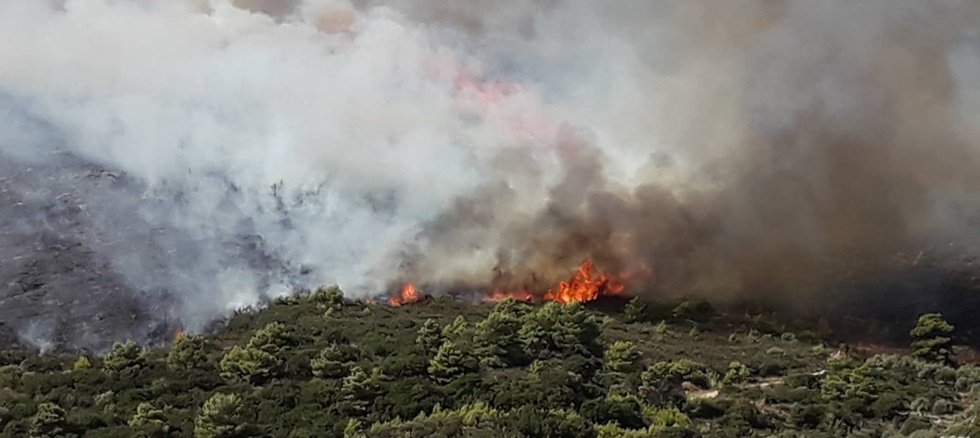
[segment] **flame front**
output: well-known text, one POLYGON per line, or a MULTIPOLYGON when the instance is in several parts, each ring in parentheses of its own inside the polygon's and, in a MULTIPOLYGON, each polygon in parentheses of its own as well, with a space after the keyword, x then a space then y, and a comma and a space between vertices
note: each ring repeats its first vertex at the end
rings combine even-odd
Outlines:
POLYGON ((394 296, 389 299, 389 305, 396 307, 420 301, 422 299, 422 295, 414 285, 410 283, 407 283, 402 286, 398 296, 394 296))
POLYGON ((184 333, 181 326, 179 325, 175 328, 174 337, 174 341, 175 341, 181 338, 184 334, 184 333))
POLYGON ((568 281, 563 281, 555 288, 548 290, 544 295, 536 294, 527 289, 515 290, 509 290, 495 289, 492 294, 486 297, 484 301, 498 302, 507 299, 514 299, 520 301, 553 301, 561 303, 584 302, 592 301, 601 296, 618 295, 622 293, 625 288, 625 284, 617 278, 603 272, 596 273, 593 264, 590 260, 585 260, 568 281))
POLYGON ((618 295, 624 290, 625 286, 622 282, 605 273, 595 273, 593 264, 589 259, 582 263, 569 281, 560 283, 556 289, 549 290, 544 296, 545 301, 555 301, 561 303, 584 302, 596 300, 600 295, 618 295))

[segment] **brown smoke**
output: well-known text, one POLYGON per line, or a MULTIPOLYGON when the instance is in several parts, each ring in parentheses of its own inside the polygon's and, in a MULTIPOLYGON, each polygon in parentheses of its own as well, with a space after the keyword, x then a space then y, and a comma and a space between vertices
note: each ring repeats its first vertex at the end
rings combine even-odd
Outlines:
MULTIPOLYGON (((400 276, 450 290, 504 286, 546 290, 588 257, 607 270, 637 276, 627 291, 633 294, 691 294, 735 298, 766 297, 805 303, 832 288, 890 275, 897 255, 919 253, 950 242, 971 243, 967 218, 978 210, 976 200, 960 197, 980 190, 978 136, 968 130, 960 107, 964 87, 976 86, 955 77, 951 64, 978 21, 976 6, 953 2, 927 6, 912 2, 806 3, 771 1, 754 3, 690 2, 671 12, 680 24, 674 42, 684 53, 673 57, 677 79, 678 111, 698 122, 683 135, 685 149, 676 153, 697 164, 682 183, 661 181, 676 162, 671 156, 655 155, 644 169, 646 182, 624 187, 609 170, 603 150, 594 146, 587 132, 566 131, 555 140, 562 168, 562 180, 550 186, 544 207, 529 211, 520 204, 522 186, 513 184, 514 175, 535 179, 534 169, 522 169, 520 152, 507 151, 497 161, 502 177, 474 195, 458 198, 455 207, 430 223, 400 255, 400 276), (690 89, 690 78, 722 96, 690 89)), ((640 27, 626 25, 621 31, 633 37, 641 55, 646 44, 640 27)))

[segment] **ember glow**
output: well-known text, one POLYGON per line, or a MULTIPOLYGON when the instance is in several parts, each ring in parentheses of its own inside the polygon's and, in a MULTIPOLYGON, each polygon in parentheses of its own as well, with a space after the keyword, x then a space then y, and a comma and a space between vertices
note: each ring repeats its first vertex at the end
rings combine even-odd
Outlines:
POLYGON ((402 286, 398 296, 394 296, 389 299, 389 305, 396 307, 417 302, 422 300, 423 296, 419 290, 411 283, 407 283, 402 286))
POLYGON ((537 296, 530 291, 525 289, 509 291, 498 288, 496 288, 491 294, 483 298, 483 301, 488 302, 500 302, 509 299, 513 299, 517 301, 521 301, 528 302, 536 300, 537 296))

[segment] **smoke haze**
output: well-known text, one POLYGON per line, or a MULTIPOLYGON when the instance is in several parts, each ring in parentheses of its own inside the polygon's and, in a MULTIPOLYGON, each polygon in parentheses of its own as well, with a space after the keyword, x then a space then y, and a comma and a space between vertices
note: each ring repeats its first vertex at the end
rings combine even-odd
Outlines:
POLYGON ((618 2, 615 6, 590 0, 512 0, 483 4, 435 0, 346 1, 340 0, 10 0, 0 3, 0 253, 5 288, 0 319, 31 342, 99 344, 101 339, 149 336, 153 328, 140 320, 178 320, 192 331, 230 310, 320 284, 337 283, 355 297, 388 293, 402 281, 417 282, 429 293, 521 287, 544 291, 590 257, 600 268, 629 277, 628 293, 771 299, 801 304, 826 299, 828 293, 893 275, 895 263, 955 245, 970 254, 977 239, 980 175, 980 7, 969 1, 782 1, 618 2), (109 314, 113 329, 91 328, 96 314, 109 314))

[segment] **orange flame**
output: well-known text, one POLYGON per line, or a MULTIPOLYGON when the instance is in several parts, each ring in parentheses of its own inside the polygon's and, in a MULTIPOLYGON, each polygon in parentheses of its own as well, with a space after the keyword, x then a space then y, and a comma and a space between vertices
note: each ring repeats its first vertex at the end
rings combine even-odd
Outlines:
POLYGON ((548 301, 555 301, 561 303, 584 302, 596 300, 600 295, 618 295, 624 290, 625 286, 622 282, 604 273, 595 274, 593 265, 590 260, 584 260, 570 280, 566 282, 560 282, 558 288, 549 290, 543 298, 548 301))
POLYGON ((184 336, 184 333, 181 326, 179 324, 175 329, 174 335, 174 339, 175 341, 179 339, 184 336))
POLYGON ((565 304, 575 302, 585 302, 592 301, 601 296, 620 295, 626 287, 623 281, 606 273, 596 273, 593 264, 590 260, 585 260, 578 268, 573 276, 567 281, 560 282, 557 288, 550 289, 542 296, 525 289, 511 291, 496 289, 491 294, 484 298, 484 301, 497 302, 509 299, 514 299, 520 301, 553 301, 565 304))
POLYGON ((406 283, 402 287, 398 296, 394 296, 389 299, 389 305, 396 307, 417 302, 422 300, 423 296, 414 285, 410 283, 406 283))

